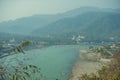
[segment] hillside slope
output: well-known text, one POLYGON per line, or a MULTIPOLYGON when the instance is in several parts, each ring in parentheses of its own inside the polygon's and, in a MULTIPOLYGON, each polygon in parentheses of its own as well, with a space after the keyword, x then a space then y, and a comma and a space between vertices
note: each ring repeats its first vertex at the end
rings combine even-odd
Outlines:
POLYGON ((70 36, 75 35, 80 35, 78 34, 83 35, 89 37, 94 37, 99 38, 99 37, 103 38, 108 37, 106 38, 113 36, 120 36, 119 34, 120 30, 120 13, 102 12, 91 12, 87 13, 80 15, 76 17, 70 18, 65 18, 57 21, 53 23, 48 25, 48 26, 38 29, 33 32, 35 35, 44 36, 49 36, 47 35, 51 36, 66 35, 70 36))

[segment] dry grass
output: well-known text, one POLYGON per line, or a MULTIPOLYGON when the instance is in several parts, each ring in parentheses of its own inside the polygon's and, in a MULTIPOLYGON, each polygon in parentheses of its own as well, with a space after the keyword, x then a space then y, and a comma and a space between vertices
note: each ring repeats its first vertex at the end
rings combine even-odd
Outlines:
POLYGON ((113 59, 109 65, 108 66, 108 67, 103 66, 99 71, 98 69, 98 73, 97 71, 98 75, 94 74, 96 73, 86 74, 81 74, 83 75, 79 77, 78 80, 120 80, 120 48, 119 50, 115 55, 114 53, 113 59))

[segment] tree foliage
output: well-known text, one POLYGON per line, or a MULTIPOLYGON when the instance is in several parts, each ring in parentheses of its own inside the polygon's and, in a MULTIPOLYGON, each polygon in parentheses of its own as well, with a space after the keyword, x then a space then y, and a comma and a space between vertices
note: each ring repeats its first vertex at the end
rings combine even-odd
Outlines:
POLYGON ((34 80, 37 78, 33 78, 33 74, 34 76, 36 75, 34 74, 39 75, 39 80, 40 80, 41 75, 40 68, 36 67, 38 66, 32 65, 28 65, 24 64, 25 62, 26 61, 19 60, 15 58, 13 58, 9 61, 11 62, 5 62, 5 59, 4 58, 8 59, 7 58, 7 57, 18 53, 25 53, 22 48, 31 44, 31 42, 27 41, 25 42, 24 42, 20 44, 11 50, 11 53, 5 54, 7 55, 0 56, 0 80, 34 80), (13 65, 12 61, 13 62, 15 62, 13 63, 17 65, 13 65), (22 62, 22 64, 20 64, 18 63, 22 62))

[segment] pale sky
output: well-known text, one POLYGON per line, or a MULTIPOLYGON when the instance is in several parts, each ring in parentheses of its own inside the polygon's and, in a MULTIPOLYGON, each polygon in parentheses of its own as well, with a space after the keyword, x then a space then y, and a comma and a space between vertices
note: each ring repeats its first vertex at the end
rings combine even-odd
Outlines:
POLYGON ((2 21, 13 20, 17 18, 19 18, 33 15, 38 14, 53 14, 65 12, 69 10, 85 6, 95 6, 105 8, 120 8, 120 0, 0 0, 0 22, 2 21))

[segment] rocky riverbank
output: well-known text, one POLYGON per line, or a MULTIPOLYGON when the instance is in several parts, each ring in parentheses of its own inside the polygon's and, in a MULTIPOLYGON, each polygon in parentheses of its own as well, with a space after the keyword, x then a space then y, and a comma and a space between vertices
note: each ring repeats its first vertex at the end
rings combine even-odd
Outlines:
POLYGON ((78 60, 80 61, 77 61, 72 70, 72 73, 69 80, 79 80, 79 77, 83 74, 88 73, 86 74, 94 73, 103 66, 98 62, 84 61, 78 60))
POLYGON ((78 61, 77 61, 73 67, 72 71, 72 75, 71 73, 69 80, 79 80, 79 77, 83 74, 87 73, 88 74, 92 73, 96 73, 98 69, 99 70, 103 65, 102 66, 101 62, 97 61, 94 61, 97 59, 95 58, 100 56, 97 56, 92 53, 91 54, 89 53, 85 50, 81 50, 79 54, 79 58, 80 57, 78 61), (87 56, 86 54, 87 52, 87 56))

